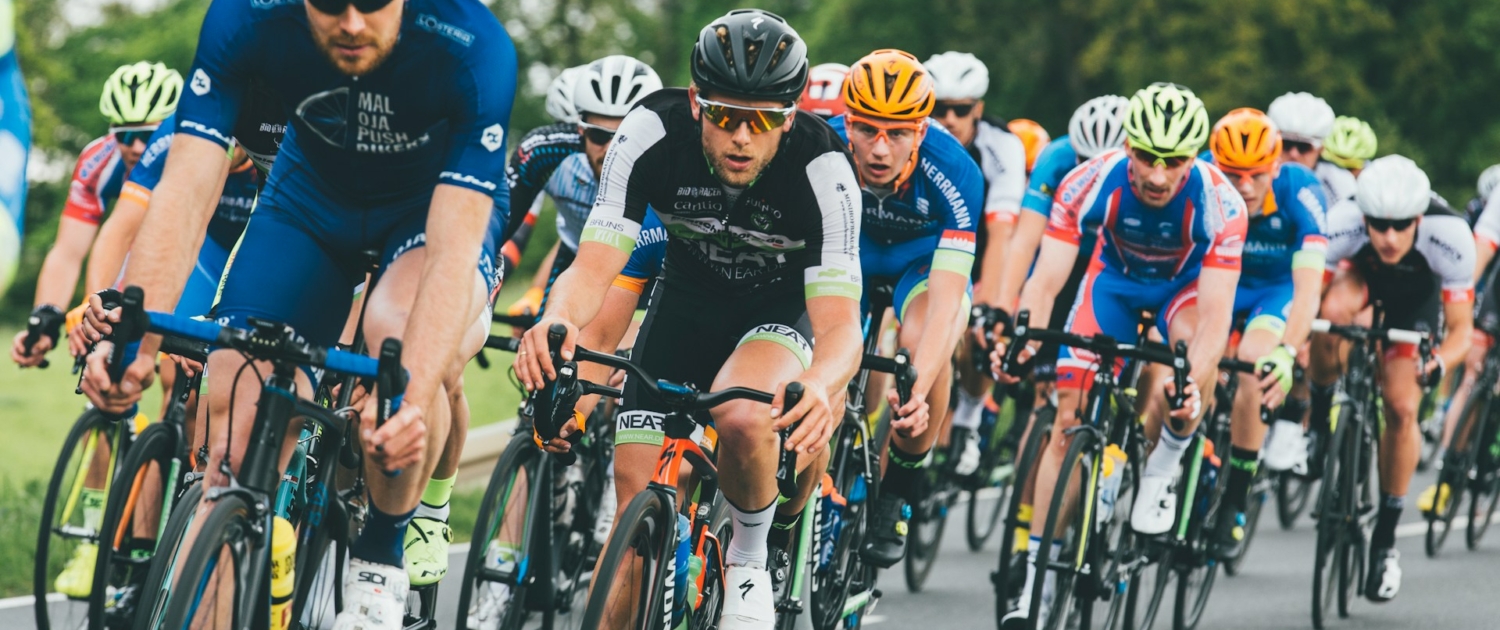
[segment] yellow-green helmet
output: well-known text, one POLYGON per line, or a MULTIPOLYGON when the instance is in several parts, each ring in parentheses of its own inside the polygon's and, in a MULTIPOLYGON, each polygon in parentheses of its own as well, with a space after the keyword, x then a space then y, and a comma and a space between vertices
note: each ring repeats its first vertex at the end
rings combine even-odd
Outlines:
POLYGON ((1324 141, 1321 157, 1326 160, 1344 168, 1363 168, 1366 161, 1375 156, 1378 144, 1376 135, 1369 124, 1354 117, 1340 116, 1335 119, 1332 131, 1324 141))
POLYGON ((1130 106, 1125 121, 1125 132, 1132 148, 1142 149, 1162 157, 1197 155, 1210 134, 1210 122, 1204 104, 1190 89, 1174 83, 1158 82, 1136 92, 1130 99, 1130 106))
POLYGON ((181 74, 163 64, 142 61, 120 67, 106 81, 100 102, 100 112, 114 125, 129 125, 163 120, 174 112, 180 98, 184 82, 181 74))

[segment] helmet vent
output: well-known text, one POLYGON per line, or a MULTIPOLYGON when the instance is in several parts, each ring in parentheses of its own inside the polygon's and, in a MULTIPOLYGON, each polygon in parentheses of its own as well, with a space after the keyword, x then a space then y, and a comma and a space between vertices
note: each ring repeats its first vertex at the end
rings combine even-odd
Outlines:
POLYGON ((727 27, 720 25, 715 30, 716 37, 721 48, 721 51, 725 60, 731 69, 735 67, 735 59, 729 37, 729 32, 727 27))
POLYGON ((763 46, 763 42, 759 40, 747 39, 745 40, 746 60, 746 66, 753 69, 757 66, 760 53, 763 46))

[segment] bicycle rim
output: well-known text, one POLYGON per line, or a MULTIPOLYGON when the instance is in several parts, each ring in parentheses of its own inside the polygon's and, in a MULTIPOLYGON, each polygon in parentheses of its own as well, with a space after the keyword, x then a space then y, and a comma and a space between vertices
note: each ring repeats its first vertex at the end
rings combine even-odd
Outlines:
POLYGON ((915 511, 911 520, 903 571, 908 592, 920 593, 935 564, 939 551, 951 502, 949 498, 956 494, 956 489, 951 482, 943 479, 943 473, 930 466, 925 476, 928 491, 921 493, 924 498, 915 511))
POLYGON ((1342 523, 1345 516, 1343 507, 1344 499, 1340 489, 1344 467, 1339 457, 1348 428, 1352 423, 1352 412, 1347 404, 1340 409, 1340 417, 1330 438, 1331 442, 1326 450, 1323 479, 1317 505, 1319 512, 1313 582, 1312 615, 1314 627, 1319 630, 1323 628, 1332 605, 1338 586, 1334 555, 1335 550, 1344 544, 1343 537, 1347 534, 1342 523))
MULTIPOLYGON (((1428 557, 1437 557, 1451 530, 1453 519, 1462 501, 1462 494, 1467 481, 1459 475, 1460 469, 1466 471, 1468 466, 1460 464, 1446 468, 1438 475, 1438 489, 1446 484, 1449 489, 1449 499, 1445 504, 1437 500, 1440 497, 1434 497, 1434 513, 1427 515, 1427 526, 1424 539, 1424 551, 1428 557)), ((1458 458, 1466 461, 1467 457, 1458 458)))
POLYGON ((636 496, 617 523, 595 577, 584 616, 583 627, 596 628, 604 625, 610 601, 632 602, 627 608, 634 617, 624 627, 642 630, 663 626, 666 568, 674 552, 676 514, 670 502, 661 492, 649 490, 636 496), (639 575, 629 575, 639 566, 639 575))
POLYGON ((1469 518, 1466 528, 1466 545, 1471 550, 1476 550, 1492 521, 1497 505, 1500 501, 1500 475, 1492 471, 1481 471, 1481 479, 1474 485, 1471 495, 1469 518), (1490 477, 1487 481, 1484 476, 1490 477))
POLYGON ((1330 530, 1336 529, 1331 523, 1326 524, 1319 522, 1313 579, 1312 616, 1314 629, 1322 630, 1329 613, 1332 609, 1334 594, 1338 587, 1335 554, 1336 548, 1342 547, 1339 533, 1330 530))
POLYGON ((254 560, 264 554, 264 547, 256 541, 254 516, 250 505, 241 495, 220 496, 205 520, 184 562, 180 565, 174 595, 168 602, 165 618, 165 628, 197 627, 206 620, 228 620, 235 627, 245 627, 255 619, 257 602, 264 608, 264 600, 256 596, 256 586, 266 581, 264 574, 258 577, 253 573, 269 568, 265 563, 254 560))
POLYGON ((538 452, 527 435, 522 434, 513 439, 498 460, 480 507, 466 560, 464 573, 460 588, 458 612, 466 616, 465 627, 471 617, 477 624, 492 616, 499 616, 499 628, 506 630, 518 629, 525 620, 525 584, 516 584, 516 571, 527 547, 527 526, 535 521, 530 512, 540 506, 530 499, 530 467, 538 452), (509 570, 497 575, 493 574, 501 567, 484 567, 492 546, 497 560, 503 548, 512 549, 516 555, 513 561, 502 565, 509 570))
POLYGON ((1055 411, 1050 407, 1044 407, 1036 412, 1031 430, 1025 439, 1012 481, 1009 495, 1011 500, 1007 502, 997 568, 991 578, 996 596, 996 622, 998 627, 1002 619, 1014 606, 1014 600, 1022 585, 1011 583, 1012 566, 1017 562, 1015 558, 1016 530, 1021 524, 1018 518, 1019 502, 1026 488, 1032 467, 1041 447, 1050 431, 1051 420, 1055 417, 1055 411))
MULTIPOLYGON (((733 529, 727 501, 718 496, 709 516, 709 531, 714 534, 714 539, 705 539, 705 564, 703 568, 703 586, 698 604, 694 610, 689 630, 710 630, 716 628, 722 614, 726 589, 723 582, 723 567, 720 563, 722 552, 732 538, 733 529)), ((792 583, 790 576, 784 583, 792 583)))
MULTIPOLYGON (((1090 525, 1086 522, 1078 522, 1088 511, 1088 485, 1098 482, 1087 464, 1095 453, 1095 439, 1091 433, 1081 432, 1074 435, 1066 453, 1049 506, 1049 512, 1040 539, 1041 545, 1034 563, 1035 583, 1032 590, 1030 606, 1032 627, 1050 630, 1068 627, 1067 623, 1074 611, 1075 583, 1079 555, 1088 543, 1084 534, 1090 525), (1059 522, 1058 515, 1063 509, 1071 476, 1080 474, 1080 489, 1075 500, 1081 504, 1075 507, 1072 526, 1059 522), (1066 572, 1052 571, 1049 566, 1050 551, 1054 540, 1063 541, 1057 563, 1071 566, 1075 570, 1066 572), (1055 573, 1054 598, 1049 610, 1044 610, 1044 581, 1050 573, 1055 573)), ((1092 606, 1090 602, 1081 602, 1085 606, 1092 606)))
POLYGON ((294 597, 292 605, 292 619, 298 620, 303 627, 311 629, 330 627, 340 608, 343 580, 343 571, 347 558, 347 529, 348 517, 341 499, 335 498, 324 507, 323 526, 312 528, 303 525, 299 537, 294 574, 294 597))
MULTIPOLYGON (((847 501, 842 518, 842 525, 837 533, 825 531, 822 539, 814 540, 810 548, 816 558, 820 545, 826 544, 828 536, 833 536, 833 555, 827 565, 820 568, 814 558, 811 578, 808 582, 808 609, 813 627, 821 630, 836 627, 842 619, 845 605, 854 589, 856 582, 872 582, 875 573, 863 564, 858 552, 867 528, 868 508, 879 489, 867 484, 863 501, 847 500, 856 484, 863 483, 859 478, 874 472, 865 446, 855 446, 838 455, 833 468, 832 478, 838 491, 847 501)), ((846 422, 839 431, 859 431, 846 422)), ((835 439, 835 443, 844 443, 841 437, 835 439)))
MULTIPOLYGON (((132 559, 130 551, 133 547, 155 543, 162 502, 170 501, 174 481, 171 474, 171 464, 177 451, 175 435, 172 428, 160 422, 149 426, 138 435, 125 456, 112 485, 106 506, 89 604, 89 630, 102 630, 105 626, 107 606, 112 607, 116 603, 105 596, 121 588, 143 582, 149 569, 150 556, 132 559), (145 536, 136 539, 134 522, 138 513, 145 517, 150 530, 145 536), (152 494, 158 498, 157 505, 148 505, 145 497, 152 494)), ((119 625, 118 621, 128 621, 128 617, 117 617, 112 625, 119 625)))
POLYGON ((1277 477, 1276 490, 1276 502, 1278 521, 1282 530, 1290 530, 1294 528, 1297 520, 1302 514, 1307 506, 1308 500, 1312 493, 1311 488, 1314 482, 1289 471, 1276 472, 1277 477))
POLYGON ((1258 528, 1258 523, 1269 493, 1271 483, 1266 470, 1262 467, 1258 469, 1256 474, 1252 481, 1252 492, 1248 502, 1245 516, 1244 537, 1241 543, 1239 556, 1223 563, 1223 568, 1226 574, 1232 577, 1238 575, 1243 562, 1248 553, 1258 528))
MULTIPOLYGON (((102 441, 108 443, 106 427, 112 421, 101 412, 90 408, 77 419, 65 440, 51 475, 42 507, 42 519, 39 524, 33 573, 34 614, 37 628, 67 630, 82 628, 87 624, 88 606, 87 601, 69 600, 49 603, 47 596, 54 587, 54 581, 72 557, 80 544, 97 541, 97 529, 85 527, 84 510, 79 504, 89 464, 101 441, 94 438, 106 436, 102 441)), ((96 489, 103 495, 108 489, 107 484, 96 489)))
POLYGON ((1009 485, 999 485, 1000 495, 990 502, 980 498, 978 491, 969 492, 966 513, 966 524, 965 535, 969 549, 974 552, 982 551, 986 543, 993 535, 1001 521, 1001 515, 1008 503, 1009 485))
POLYGON ((1108 547, 1104 555, 1106 561, 1100 570, 1102 593, 1109 601, 1102 629, 1111 630, 1126 627, 1128 604, 1128 593, 1135 585, 1148 552, 1145 540, 1138 537, 1130 527, 1128 521, 1136 496, 1136 481, 1139 477, 1138 462, 1127 461, 1116 500, 1113 516, 1106 525, 1106 535, 1095 540, 1107 542, 1108 547))
POLYGON ((193 484, 176 499, 170 516, 157 547, 157 554, 152 563, 142 590, 142 596, 138 603, 133 630, 158 630, 164 620, 165 610, 174 581, 174 571, 183 555, 180 543, 195 515, 203 493, 203 483, 193 484))

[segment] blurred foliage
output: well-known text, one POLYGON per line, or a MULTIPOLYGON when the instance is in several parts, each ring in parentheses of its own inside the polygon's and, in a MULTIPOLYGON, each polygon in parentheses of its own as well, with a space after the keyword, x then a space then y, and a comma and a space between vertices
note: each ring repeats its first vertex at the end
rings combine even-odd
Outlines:
MULTIPOLYGON (((1481 0, 1261 0, 1254 2, 1183 0, 764 0, 757 5, 785 16, 806 37, 814 61, 851 62, 876 47, 900 47, 921 57, 951 49, 972 51, 990 66, 989 111, 999 116, 1033 118, 1060 136, 1075 105, 1102 93, 1128 94, 1151 81, 1168 80, 1191 86, 1217 115, 1239 106, 1264 107, 1286 91, 1310 91, 1327 99, 1337 112, 1369 120, 1380 137, 1380 154, 1399 152, 1417 160, 1454 205, 1468 200, 1478 171, 1500 159, 1500 61, 1500 3, 1481 0)), ((61 22, 58 0, 19 0, 18 50, 32 95, 38 146, 65 161, 105 128, 96 108, 99 86, 114 66, 140 59, 158 59, 186 72, 207 0, 172 0, 144 15, 119 6, 106 8, 101 25, 77 30, 61 22)), ((523 86, 511 125, 519 132, 546 122, 540 91, 558 70, 607 54, 632 53, 653 64, 670 85, 687 83, 686 61, 699 27, 736 4, 705 0, 492 0, 488 3, 506 26, 518 47, 523 86)), ((26 256, 4 312, 12 316, 29 306, 35 272, 48 244, 64 196, 59 185, 34 186, 28 203, 26 256)))

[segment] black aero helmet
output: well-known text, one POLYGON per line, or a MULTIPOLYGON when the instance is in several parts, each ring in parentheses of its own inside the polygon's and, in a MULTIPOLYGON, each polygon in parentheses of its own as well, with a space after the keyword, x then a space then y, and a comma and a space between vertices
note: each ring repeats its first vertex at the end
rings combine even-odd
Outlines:
POLYGON ((738 9, 716 19, 702 29, 693 50, 690 64, 692 80, 700 89, 745 98, 795 102, 801 95, 808 77, 808 65, 805 42, 782 17, 760 9, 738 9))

